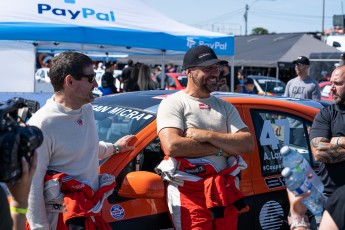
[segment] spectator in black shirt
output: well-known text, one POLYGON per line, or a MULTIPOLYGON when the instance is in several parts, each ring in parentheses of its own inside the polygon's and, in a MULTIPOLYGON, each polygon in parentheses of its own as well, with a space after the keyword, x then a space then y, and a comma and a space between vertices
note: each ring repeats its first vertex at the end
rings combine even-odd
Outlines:
POLYGON ((316 161, 320 162, 320 167, 319 174, 325 186, 324 193, 328 196, 332 194, 337 188, 345 184, 345 115, 345 64, 335 69, 332 74, 331 79, 332 86, 331 90, 333 93, 333 100, 334 104, 320 110, 318 114, 315 117, 311 128, 310 137, 311 142, 310 142, 313 155, 316 161))

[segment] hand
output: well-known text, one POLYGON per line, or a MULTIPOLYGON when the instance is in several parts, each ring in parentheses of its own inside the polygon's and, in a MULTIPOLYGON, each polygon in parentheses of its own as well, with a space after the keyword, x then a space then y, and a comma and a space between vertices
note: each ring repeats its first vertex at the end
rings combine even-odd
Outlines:
POLYGON ((343 138, 339 137, 332 137, 330 141, 331 144, 333 144, 334 148, 337 150, 341 144, 341 139, 343 138))
POLYGON ((202 130, 194 128, 189 128, 184 131, 184 136, 188 138, 190 138, 199 142, 207 142, 208 140, 208 131, 204 130, 202 130))
POLYGON ((281 135, 281 126, 276 126, 275 129, 275 133, 278 137, 279 136, 281 135))
POLYGON ((307 209, 302 202, 306 197, 310 195, 311 192, 309 191, 301 195, 296 196, 296 195, 292 193, 289 189, 287 189, 288 197, 290 204, 290 212, 292 217, 295 216, 304 216, 307 210, 307 209))
POLYGON ((35 153, 33 157, 31 159, 29 164, 23 156, 21 163, 22 163, 22 175, 21 177, 15 184, 7 183, 7 186, 12 196, 11 202, 11 206, 16 207, 22 208, 26 208, 28 205, 28 197, 32 180, 35 171, 37 166, 37 154, 35 153))
POLYGON ((133 135, 126 135, 115 142, 115 145, 118 145, 119 147, 120 154, 122 152, 126 152, 134 149, 136 147, 132 146, 129 146, 130 141, 136 136, 133 135))

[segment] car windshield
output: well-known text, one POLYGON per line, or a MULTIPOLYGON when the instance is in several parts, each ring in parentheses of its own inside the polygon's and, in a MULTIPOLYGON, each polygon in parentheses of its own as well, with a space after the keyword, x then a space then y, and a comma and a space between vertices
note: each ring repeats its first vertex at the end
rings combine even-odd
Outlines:
POLYGON ((178 76, 178 81, 180 82, 181 86, 186 87, 187 85, 187 77, 185 76, 178 76))
POLYGON ((332 85, 326 85, 320 89, 321 92, 321 96, 326 97, 330 97, 330 96, 332 85))
POLYGON ((274 93, 279 94, 283 94, 285 90, 285 84, 282 82, 269 79, 258 79, 258 82, 261 88, 266 92, 274 93))
POLYGON ((131 134, 135 135, 146 126, 155 119, 155 115, 152 113, 133 108, 126 107, 114 105, 109 105, 93 103, 93 108, 95 117, 96 125, 99 136, 100 141, 112 142, 113 143, 117 140, 126 135, 131 134))

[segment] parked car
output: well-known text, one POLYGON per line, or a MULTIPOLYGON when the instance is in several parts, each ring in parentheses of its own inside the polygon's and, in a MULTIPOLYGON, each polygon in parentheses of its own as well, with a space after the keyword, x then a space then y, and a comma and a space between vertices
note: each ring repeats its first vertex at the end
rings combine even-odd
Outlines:
POLYGON ((48 74, 49 72, 49 68, 43 67, 45 68, 40 68, 36 71, 35 76, 35 80, 39 82, 51 83, 50 82, 50 78, 48 74))
POLYGON ((248 78, 252 78, 254 81, 254 92, 261 95, 276 96, 280 96, 284 94, 286 86, 286 84, 280 80, 279 79, 268 76, 249 75, 248 78))
MULTIPOLYGON (((119 94, 96 98, 93 104, 93 108, 100 140, 114 142, 124 135, 133 133, 136 137, 132 144, 136 146, 133 151, 114 155, 104 161, 100 161, 99 173, 109 173, 115 175, 117 183, 115 191, 104 203, 101 214, 106 221, 115 229, 146 229, 150 230, 172 228, 165 199, 164 185, 159 175, 155 173, 154 169, 164 156, 156 130, 156 114, 160 101, 176 91, 164 90, 153 90, 119 94)), ((252 153, 243 153, 243 157, 249 167, 241 172, 240 188, 249 207, 248 211, 240 214, 238 229, 281 229, 290 229, 286 222, 289 210, 289 206, 283 178, 281 174, 282 166, 282 158, 280 154, 280 148, 286 144, 304 156, 310 163, 312 167, 317 169, 318 165, 313 159, 309 143, 309 136, 308 131, 316 114, 323 106, 316 101, 278 97, 265 97, 256 95, 214 92, 213 95, 233 104, 246 124, 254 135, 255 149, 252 153), (304 141, 298 144, 290 141, 290 124, 297 121, 302 122, 304 129, 304 141), (276 136, 274 130, 276 126, 281 126, 281 136, 276 136)))
POLYGON ((319 84, 321 95, 321 100, 323 100, 332 101, 333 95, 332 91, 331 90, 332 85, 330 81, 323 81, 325 82, 320 82, 319 84))
POLYGON ((185 74, 177 73, 166 73, 167 77, 168 77, 168 81, 169 85, 166 88, 166 89, 171 90, 178 90, 185 89, 187 85, 187 80, 188 80, 186 75, 185 74))

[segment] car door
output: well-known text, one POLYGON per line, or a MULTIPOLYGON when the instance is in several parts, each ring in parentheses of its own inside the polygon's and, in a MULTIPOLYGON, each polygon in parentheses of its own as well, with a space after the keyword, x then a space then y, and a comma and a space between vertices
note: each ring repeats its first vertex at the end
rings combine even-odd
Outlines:
MULTIPOLYGON (((167 229, 172 227, 168 212, 168 208, 165 200, 163 197, 150 199, 149 194, 137 195, 131 198, 125 198, 127 197, 122 195, 129 192, 123 192, 123 183, 128 183, 127 178, 125 178, 133 172, 142 173, 148 172, 155 173, 154 168, 163 160, 164 154, 161 148, 159 138, 153 133, 145 138, 147 141, 138 140, 142 143, 129 155, 128 154, 125 164, 120 173, 117 174, 117 185, 113 194, 109 196, 102 210, 102 217, 111 225, 112 229, 137 229, 150 230, 167 229), (152 137, 154 137, 152 141, 150 141, 152 137)), ((149 178, 131 178, 135 181, 130 186, 133 193, 138 193, 144 191, 143 187, 152 186, 148 189, 157 190, 161 190, 160 192, 164 194, 164 188, 160 176, 157 175, 163 186, 155 188, 149 178), (134 189, 139 187, 133 184, 141 185, 138 190, 134 189)))
POLYGON ((242 107, 248 126, 254 135, 255 146, 255 150, 246 161, 250 162, 250 166, 246 175, 250 176, 250 178, 241 178, 245 181, 250 180, 253 187, 253 194, 246 194, 246 201, 250 208, 249 212, 241 214, 239 218, 239 224, 242 229, 250 228, 253 229, 290 229, 286 222, 289 206, 285 188, 284 179, 281 175, 282 165, 282 158, 280 152, 280 148, 285 145, 289 145, 293 149, 297 151, 307 159, 313 168, 319 167, 312 157, 309 141, 309 132, 313 117, 300 111, 284 108, 284 101, 281 106, 255 105, 243 105, 242 107), (280 128, 280 134, 276 135, 277 128, 280 128), (252 222, 250 227, 248 219, 251 218, 252 222))

